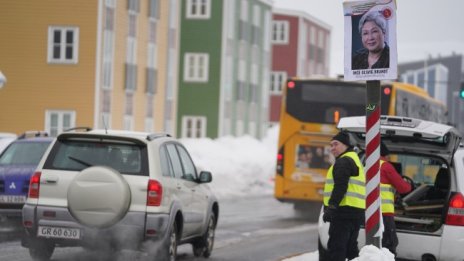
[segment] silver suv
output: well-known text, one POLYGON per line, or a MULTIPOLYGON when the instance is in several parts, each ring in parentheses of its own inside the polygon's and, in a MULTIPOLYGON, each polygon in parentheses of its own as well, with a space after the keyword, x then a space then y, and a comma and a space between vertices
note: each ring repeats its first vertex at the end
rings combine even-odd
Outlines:
MULTIPOLYGON (((404 178, 412 184, 413 190, 406 195, 397 195, 395 202, 395 220, 399 244, 397 248, 397 258, 412 260, 432 260, 463 261, 464 225, 464 146, 460 145, 461 135, 454 127, 437 123, 404 117, 382 116, 380 122, 381 139, 390 151, 390 160, 404 178)), ((365 117, 347 117, 341 119, 338 125, 339 129, 349 131, 352 143, 360 150, 360 157, 364 158, 365 140, 365 117)), ((320 260, 327 260, 326 251, 327 247, 329 223, 324 223, 320 214, 319 221, 319 248, 320 260)), ((359 234, 358 243, 361 248, 365 243, 365 232, 363 228, 359 234)))
POLYGON ((178 244, 192 243, 194 256, 210 257, 213 248, 215 231, 219 213, 218 202, 207 184, 212 181, 212 174, 206 171, 198 172, 185 147, 169 135, 125 131, 84 129, 84 131, 72 131, 63 133, 56 138, 43 157, 30 181, 28 198, 23 210, 23 224, 27 233, 21 244, 28 248, 32 258, 42 260, 50 258, 55 248, 62 246, 82 246, 88 248, 108 249, 113 250, 126 249, 141 250, 154 260, 176 260, 178 244))

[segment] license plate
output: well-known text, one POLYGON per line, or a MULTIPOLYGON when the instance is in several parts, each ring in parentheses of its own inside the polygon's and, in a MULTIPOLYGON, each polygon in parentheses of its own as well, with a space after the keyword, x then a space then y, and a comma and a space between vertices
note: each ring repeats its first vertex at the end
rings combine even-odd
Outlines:
POLYGON ((0 203, 10 203, 8 204, 15 203, 25 203, 26 199, 26 196, 22 196, 16 195, 15 196, 11 195, 3 195, 1 196, 0 197, 0 203))
POLYGON ((80 239, 80 229, 72 228, 55 227, 43 226, 39 226, 38 229, 37 235, 41 237, 54 238, 75 239, 80 239))

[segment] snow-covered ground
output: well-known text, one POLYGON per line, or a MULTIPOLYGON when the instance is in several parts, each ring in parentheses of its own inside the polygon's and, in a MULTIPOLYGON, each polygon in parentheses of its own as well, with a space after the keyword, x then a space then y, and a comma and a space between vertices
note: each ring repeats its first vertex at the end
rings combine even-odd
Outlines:
POLYGON ((213 140, 208 138, 196 139, 180 139, 190 153, 195 163, 200 170, 207 170, 212 172, 213 180, 210 186, 215 193, 220 198, 236 196, 273 194, 273 180, 275 173, 277 146, 279 127, 270 128, 263 140, 258 140, 250 136, 236 137, 227 136, 213 140))
MULTIPOLYGON (((207 170, 212 172, 213 176, 213 180, 210 186, 216 195, 220 198, 224 198, 251 195, 271 195, 273 192, 273 180, 275 173, 279 127, 270 128, 263 140, 258 140, 250 136, 234 137, 227 136, 213 140, 208 138, 198 139, 182 139, 180 140, 186 147, 190 153, 195 163, 200 170, 207 170)), ((373 246, 366 246, 361 249, 359 257, 353 260, 360 261, 387 261, 394 260, 393 255, 385 249, 381 250, 373 246)), ((318 261, 318 251, 288 258, 284 261, 318 261)))
MULTIPOLYGON (((372 245, 369 245, 364 247, 360 250, 359 257, 350 261, 395 261, 394 256, 388 249, 384 248, 380 249, 372 245)), ((285 259, 282 261, 318 261, 318 251, 313 252, 285 259)))

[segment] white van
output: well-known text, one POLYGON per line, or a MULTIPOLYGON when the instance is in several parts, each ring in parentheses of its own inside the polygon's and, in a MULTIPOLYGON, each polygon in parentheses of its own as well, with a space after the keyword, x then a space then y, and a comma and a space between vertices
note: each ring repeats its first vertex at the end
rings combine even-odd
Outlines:
MULTIPOLYGON (((381 139, 390 150, 390 159, 404 177, 413 184, 413 190, 407 195, 397 195, 395 202, 395 220, 399 242, 397 249, 397 257, 402 259, 415 260, 431 260, 464 261, 464 146, 460 144, 462 137, 454 127, 427 121, 403 117, 381 116, 381 139)), ((361 159, 365 157, 364 153, 365 145, 365 117, 347 117, 341 119, 337 127, 350 133, 351 142, 358 148, 361 159)), ((330 223, 322 222, 322 210, 318 222, 319 232, 319 246, 320 260, 324 260, 327 251, 328 231, 330 223)), ((361 229, 358 240, 358 244, 360 248, 365 245, 365 230, 361 229)))

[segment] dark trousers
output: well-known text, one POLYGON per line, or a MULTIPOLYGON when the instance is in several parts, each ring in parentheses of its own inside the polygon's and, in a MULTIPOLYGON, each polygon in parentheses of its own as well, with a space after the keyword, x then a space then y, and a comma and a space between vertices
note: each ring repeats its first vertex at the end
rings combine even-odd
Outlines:
POLYGON ((329 229, 329 235, 328 248, 330 259, 332 261, 343 261, 347 258, 350 260, 358 257, 359 252, 357 240, 362 220, 355 218, 343 218, 337 217, 332 220, 329 229))
POLYGON ((394 216, 388 216, 384 215, 383 218, 384 230, 382 240, 382 247, 387 248, 392 253, 396 256, 396 248, 398 245, 398 238, 396 232, 396 228, 394 220, 394 216))

